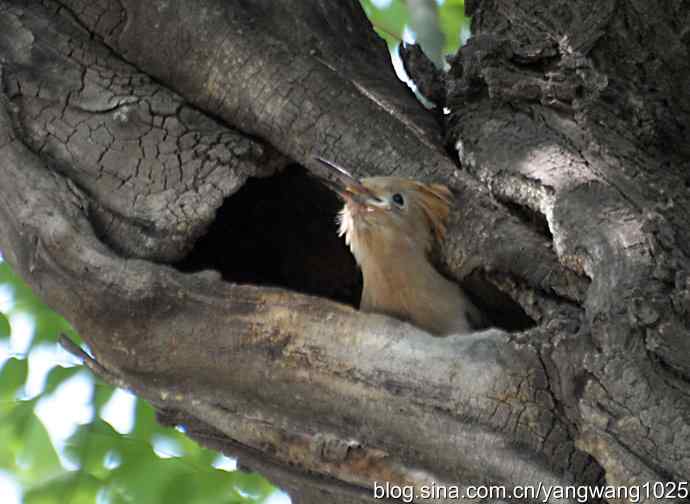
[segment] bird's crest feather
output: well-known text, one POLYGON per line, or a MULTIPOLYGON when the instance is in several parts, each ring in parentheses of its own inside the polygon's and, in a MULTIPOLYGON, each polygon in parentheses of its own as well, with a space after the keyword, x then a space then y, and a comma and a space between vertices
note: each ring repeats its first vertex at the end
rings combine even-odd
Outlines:
POLYGON ((440 243, 444 240, 446 233, 446 225, 453 199, 451 191, 445 185, 437 184, 426 184, 419 182, 415 182, 417 190, 420 204, 429 222, 429 224, 438 243, 440 243))

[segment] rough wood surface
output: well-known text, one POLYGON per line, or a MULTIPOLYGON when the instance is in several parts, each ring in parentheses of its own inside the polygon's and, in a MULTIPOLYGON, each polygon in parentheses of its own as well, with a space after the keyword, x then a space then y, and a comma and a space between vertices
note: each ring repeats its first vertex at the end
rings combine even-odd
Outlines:
POLYGON ((690 478, 690 236, 688 8, 669 0, 661 9, 640 1, 467 1, 474 37, 457 53, 443 82, 448 115, 443 129, 393 74, 384 43, 376 37, 357 2, 291 1, 0 1, 0 246, 6 259, 46 301, 69 319, 94 351, 85 361, 99 374, 153 402, 165 423, 186 425, 190 436, 261 470, 289 490, 295 502, 370 502, 373 482, 529 485, 584 484, 629 485, 690 478), (354 310, 358 282, 351 259, 329 232, 336 203, 307 178, 314 152, 330 158, 360 174, 399 174, 448 183, 457 197, 448 237, 439 255, 439 268, 465 285, 503 330, 494 329, 466 337, 434 338, 404 323, 354 310))

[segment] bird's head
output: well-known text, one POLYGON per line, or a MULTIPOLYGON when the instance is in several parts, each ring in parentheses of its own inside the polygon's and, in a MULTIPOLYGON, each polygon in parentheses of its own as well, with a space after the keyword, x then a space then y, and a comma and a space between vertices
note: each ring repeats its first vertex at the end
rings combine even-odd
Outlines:
POLYGON ((326 167, 326 176, 322 178, 325 184, 338 194, 346 203, 340 214, 340 234, 345 236, 358 262, 362 264, 365 254, 370 253, 393 254, 411 252, 427 253, 433 245, 435 240, 441 241, 445 235, 447 219, 452 201, 452 194, 446 186, 438 184, 427 184, 414 180, 397 177, 372 177, 359 180, 342 168, 331 162, 320 158, 315 158, 326 167))

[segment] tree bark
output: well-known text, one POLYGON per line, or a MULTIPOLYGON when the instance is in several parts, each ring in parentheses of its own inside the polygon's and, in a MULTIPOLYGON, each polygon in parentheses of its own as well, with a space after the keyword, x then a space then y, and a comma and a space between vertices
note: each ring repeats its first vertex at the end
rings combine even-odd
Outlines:
MULTIPOLYGON (((681 1, 664 1, 661 9, 643 1, 467 0, 474 35, 452 60, 449 74, 432 76, 450 112, 440 124, 394 76, 385 44, 377 38, 357 2, 200 0, 0 1, 0 246, 6 259, 46 301, 69 320, 89 344, 91 355, 82 355, 94 372, 154 403, 166 424, 184 425, 188 435, 259 470, 291 493, 294 502, 373 502, 373 483, 474 485, 637 485, 690 480, 690 93, 688 9, 681 1), (332 159, 359 175, 394 174, 447 183, 457 196, 447 241, 439 252, 439 268, 468 289, 498 328, 440 340, 396 319, 356 311, 360 283, 352 258, 335 234, 332 218, 339 204, 304 171, 315 170, 314 153, 332 159)), ((407 61, 410 73, 428 79, 418 56, 407 61)))

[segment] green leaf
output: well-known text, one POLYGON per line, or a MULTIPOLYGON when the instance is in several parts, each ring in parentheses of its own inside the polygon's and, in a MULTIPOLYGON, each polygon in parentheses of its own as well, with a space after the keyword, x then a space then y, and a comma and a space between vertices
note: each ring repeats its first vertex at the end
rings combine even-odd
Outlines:
MULTIPOLYGON (((201 471, 187 470, 171 481, 162 490, 162 502, 184 502, 190 504, 200 504, 209 502, 226 503, 230 502, 237 503, 261 502, 251 497, 243 497, 235 487, 233 474, 218 470, 206 470, 201 471)), ((244 494, 251 493, 243 488, 244 494)))
POLYGON ((0 340, 4 339, 8 339, 10 335, 11 329, 9 322, 6 316, 2 313, 0 313, 0 340))
POLYGON ((25 493, 23 502, 26 504, 95 504, 97 495, 102 486, 102 482, 97 478, 87 473, 80 471, 73 471, 54 478, 31 488, 25 493))
POLYGON ((69 458, 78 464, 81 468, 89 473, 102 478, 108 473, 104 463, 107 454, 112 450, 117 452, 124 442, 121 435, 108 424, 99 418, 89 423, 79 426, 75 432, 67 441, 65 451, 69 458))
POLYGON ((0 419, 3 429, 2 446, 10 455, 5 454, 3 457, 7 463, 9 457, 13 458, 15 468, 14 473, 21 481, 26 482, 44 480, 62 472, 63 468, 46 429, 39 417, 34 412, 36 399, 24 401, 16 401, 13 409, 0 419))
POLYGON ((41 419, 32 411, 25 426, 22 446, 18 454, 18 459, 25 468, 25 479, 28 478, 33 481, 41 481, 60 473, 63 472, 63 468, 47 431, 41 419))
MULTIPOLYGON (((402 34, 405 26, 410 24, 409 13, 404 0, 393 0, 388 7, 378 8, 369 0, 361 0, 361 4, 375 29, 380 36, 385 39, 390 46, 396 46, 402 39, 402 34)), ((461 41, 460 37, 464 30, 469 31, 470 18, 464 15, 464 0, 446 0, 439 8, 439 22, 441 30, 444 34, 446 39, 445 54, 456 53, 461 41)))
POLYGON ((445 52, 449 54, 456 52, 460 45, 461 41, 460 39, 463 28, 469 30, 470 18, 466 17, 464 13, 464 2, 450 2, 446 1, 439 9, 440 22, 441 28, 446 37, 446 43, 445 52))
POLYGON ((112 397, 116 389, 112 386, 104 382, 98 378, 93 379, 93 385, 91 398, 91 402, 97 414, 100 415, 104 407, 112 397))
POLYGON ((248 494, 255 498, 258 503, 266 499, 272 493, 277 489, 262 476, 256 473, 251 473, 240 471, 237 471, 230 473, 233 477, 234 485, 242 490, 243 493, 248 494))
MULTIPOLYGON (((68 322, 42 302, 30 289, 22 279, 11 270, 7 262, 0 262, 0 284, 10 284, 14 292, 14 304, 6 315, 22 312, 26 313, 34 318, 35 326, 35 332, 31 344, 31 348, 39 343, 47 341, 52 342, 56 341, 59 334, 63 332, 76 342, 81 340, 68 322)), ((0 327, 0 338, 3 332, 0 327)))
POLYGON ((159 459, 148 445, 133 439, 123 453, 122 464, 111 472, 109 480, 113 491, 130 496, 132 503, 165 504, 176 501, 165 500, 162 495, 163 488, 183 475, 187 468, 176 459, 159 459))
POLYGON ((43 391, 44 395, 52 394, 60 385, 83 370, 83 368, 79 366, 66 367, 60 366, 56 366, 51 369, 47 375, 43 391))
POLYGON ((0 401, 13 401, 18 391, 26 382, 28 374, 28 360, 13 357, 7 360, 0 371, 0 401))
POLYGON ((15 447, 20 444, 17 438, 14 426, 9 424, 6 418, 0 416, 0 439, 3 442, 0 442, 0 469, 3 469, 11 473, 15 473, 18 469, 16 462, 16 458, 15 447))
POLYGON ((151 442, 154 434, 160 432, 160 425, 157 423, 155 411, 149 403, 143 400, 137 399, 135 407, 135 421, 132 435, 137 438, 151 442))
POLYGON ((362 5, 374 28, 381 37, 391 46, 396 46, 402 39, 402 35, 405 25, 409 24, 409 14, 406 6, 402 0, 393 0, 389 6, 384 8, 378 8, 369 0, 362 0, 362 5))
POLYGON ((32 347, 43 342, 55 342, 61 333, 65 333, 72 341, 79 342, 80 340, 70 324, 61 316, 43 304, 40 300, 36 300, 32 307, 31 312, 35 319, 35 328, 34 337, 31 344, 32 347))

